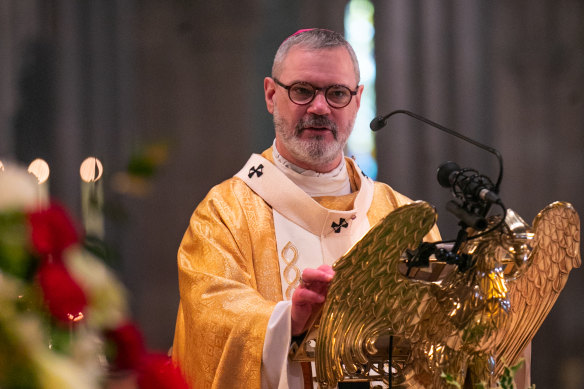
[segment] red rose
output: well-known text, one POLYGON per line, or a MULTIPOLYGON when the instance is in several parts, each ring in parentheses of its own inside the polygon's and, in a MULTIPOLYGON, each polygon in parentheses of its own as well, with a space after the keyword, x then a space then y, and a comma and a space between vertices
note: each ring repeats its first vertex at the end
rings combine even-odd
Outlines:
POLYGON ((177 365, 175 365, 169 357, 163 354, 148 354, 143 360, 142 364, 138 370, 138 375, 137 382, 139 389, 189 389, 189 387, 181 373, 177 365))
POLYGON ((71 219, 63 207, 55 203, 52 203, 48 208, 33 212, 28 215, 29 222, 31 229, 31 238, 33 246, 41 255, 47 255, 51 254, 59 256, 65 249, 79 241, 79 236, 75 228, 71 219))
POLYGON ((106 331, 105 335, 114 345, 115 352, 113 356, 112 366, 113 370, 135 370, 139 365, 146 352, 143 337, 138 328, 132 322, 126 322, 115 329, 106 331))
POLYGON ((87 304, 87 299, 81 287, 77 284, 61 261, 45 261, 41 265, 37 275, 39 284, 41 288, 44 300, 50 312, 55 318, 64 323, 69 323, 81 315, 87 304))

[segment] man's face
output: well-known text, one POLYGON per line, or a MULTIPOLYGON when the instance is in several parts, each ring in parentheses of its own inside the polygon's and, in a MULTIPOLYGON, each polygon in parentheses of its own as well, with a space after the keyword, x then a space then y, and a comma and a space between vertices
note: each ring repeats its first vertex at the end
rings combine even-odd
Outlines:
MULTIPOLYGON (((357 93, 345 108, 333 108, 327 102, 322 91, 318 91, 313 101, 305 105, 297 105, 289 99, 287 90, 278 84, 271 78, 267 77, 264 81, 265 95, 268 111, 273 114, 276 133, 276 145, 279 153, 289 161, 300 167, 321 172, 327 172, 335 168, 340 163, 343 148, 351 132, 359 106, 363 86, 359 87, 357 93)), ((357 83, 353 66, 349 53, 343 48, 324 49, 317 51, 294 47, 288 53, 283 63, 280 74, 276 75, 279 81, 285 85, 290 85, 296 82, 305 82, 319 88, 337 84, 346 86, 354 91, 357 83)))

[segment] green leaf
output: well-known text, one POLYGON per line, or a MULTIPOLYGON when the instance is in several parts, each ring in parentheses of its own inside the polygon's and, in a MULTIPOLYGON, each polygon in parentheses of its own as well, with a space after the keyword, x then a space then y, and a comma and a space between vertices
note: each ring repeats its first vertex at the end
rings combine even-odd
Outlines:
POLYGON ((461 385, 456 381, 454 377, 449 374, 447 374, 443 372, 441 375, 442 378, 444 378, 447 384, 454 386, 457 388, 461 389, 461 385))
POLYGON ((0 215, 0 271, 12 275, 21 279, 30 280, 36 267, 37 261, 30 253, 29 247, 28 232, 25 215, 20 212, 2 212, 0 215))

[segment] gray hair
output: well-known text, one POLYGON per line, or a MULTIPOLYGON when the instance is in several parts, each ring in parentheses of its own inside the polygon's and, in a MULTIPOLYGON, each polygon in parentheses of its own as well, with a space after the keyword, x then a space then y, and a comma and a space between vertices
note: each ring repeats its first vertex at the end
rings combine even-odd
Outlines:
POLYGON ((272 68, 272 77, 279 76, 285 59, 288 53, 293 47, 298 46, 308 50, 312 50, 331 49, 339 47, 345 48, 349 54, 352 61, 357 82, 358 84, 360 80, 360 73, 358 61, 354 51, 350 44, 344 38, 340 33, 325 29, 312 29, 300 30, 283 41, 276 53, 272 68))

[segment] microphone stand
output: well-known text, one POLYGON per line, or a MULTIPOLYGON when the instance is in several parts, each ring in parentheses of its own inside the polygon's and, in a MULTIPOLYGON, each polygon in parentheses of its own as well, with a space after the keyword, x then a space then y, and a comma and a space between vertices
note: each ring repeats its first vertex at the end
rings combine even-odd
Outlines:
POLYGON ((395 110, 384 116, 378 116, 371 121, 370 125, 371 131, 378 131, 386 125, 387 119, 395 114, 405 114, 432 126, 458 138, 470 143, 478 147, 495 155, 499 163, 499 175, 495 187, 495 191, 498 192, 503 175, 503 163, 501 154, 498 150, 467 137, 453 130, 443 126, 424 117, 406 110, 395 110))
MULTIPOLYGON (((412 267, 428 267, 430 263, 429 257, 434 254, 438 261, 457 265, 459 270, 464 272, 472 266, 472 256, 464 253, 458 255, 458 251, 462 243, 490 232, 499 227, 504 220, 504 216, 498 224, 485 232, 469 237, 466 229, 470 226, 480 229, 486 228, 487 224, 484 218, 489 209, 489 206, 483 207, 483 215, 477 215, 467 211, 464 207, 459 205, 454 201, 447 203, 447 209, 451 212, 460 220, 459 224, 461 228, 458 233, 457 238, 453 241, 447 242, 454 242, 454 246, 449 250, 442 248, 438 248, 438 243, 446 243, 445 241, 432 243, 422 242, 414 251, 406 250, 406 263, 408 267, 406 276, 409 276, 412 267)), ((406 110, 395 110, 384 116, 378 116, 371 121, 370 125, 371 131, 377 131, 384 127, 387 123, 387 119, 396 114, 404 114, 414 118, 440 130, 474 145, 496 156, 499 164, 499 173, 497 181, 494 187, 494 192, 498 193, 503 175, 503 164, 502 157, 499 151, 470 138, 419 115, 406 110)), ((506 215, 506 209, 500 201, 499 204, 503 209, 506 215)))
MULTIPOLYGON (((501 201, 497 202, 504 209, 504 214, 499 224, 486 231, 474 236, 468 237, 468 227, 472 226, 480 230, 487 227, 487 223, 484 217, 489 211, 490 203, 483 207, 480 215, 472 213, 452 200, 445 207, 458 218, 460 227, 453 246, 450 250, 438 246, 438 244, 447 242, 421 242, 414 251, 408 249, 405 251, 407 268, 406 277, 409 277, 411 269, 415 267, 428 267, 430 263, 430 256, 434 255, 438 261, 457 266, 459 271, 464 272, 471 268, 474 262, 472 255, 458 252, 462 244, 467 241, 490 232, 499 227, 504 221, 506 210, 501 201)), ((371 121, 370 125, 371 131, 377 131, 385 126, 388 118, 395 114, 405 114, 472 144, 495 155, 499 163, 499 175, 493 191, 498 194, 503 175, 503 166, 502 157, 499 151, 421 116, 406 110, 396 110, 384 116, 378 116, 371 121)), ((389 374, 388 378, 389 388, 392 388, 393 335, 391 335, 388 349, 389 355, 389 374)), ((463 199, 463 205, 467 203, 463 199)))

